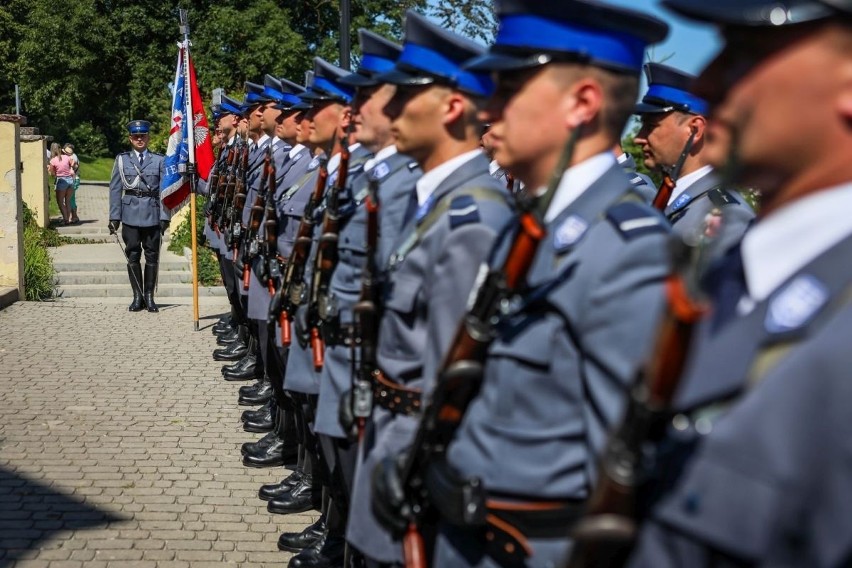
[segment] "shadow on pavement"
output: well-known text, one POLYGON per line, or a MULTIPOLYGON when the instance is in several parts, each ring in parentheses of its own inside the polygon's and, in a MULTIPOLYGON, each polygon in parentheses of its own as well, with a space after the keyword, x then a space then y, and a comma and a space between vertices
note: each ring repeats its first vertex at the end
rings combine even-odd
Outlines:
POLYGON ((58 532, 101 528, 113 523, 127 519, 113 512, 102 511, 71 496, 60 492, 53 488, 0 467, 0 568, 14 565, 28 551, 38 549, 58 532))

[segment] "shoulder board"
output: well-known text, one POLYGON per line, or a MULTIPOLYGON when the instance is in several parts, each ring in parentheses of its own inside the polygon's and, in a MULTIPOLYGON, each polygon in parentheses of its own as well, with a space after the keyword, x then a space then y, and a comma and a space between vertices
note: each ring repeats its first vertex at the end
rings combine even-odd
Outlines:
POLYGON ((645 183, 644 179, 641 177, 637 175, 636 175, 630 179, 630 183, 635 186, 638 185, 644 185, 645 183))
POLYGON ((413 161, 409 163, 408 164, 407 166, 410 172, 418 168, 419 166, 419 164, 417 162, 413 161))
POLYGON ((451 230, 469 223, 479 222, 480 219, 479 210, 476 200, 472 195, 459 195, 451 200, 448 213, 451 230))
POLYGON ((608 209, 605 217, 626 240, 653 233, 668 233, 669 229, 664 219, 648 210, 646 206, 631 202, 622 202, 608 209))
POLYGON ((738 200, 725 190, 721 188, 714 188, 707 192, 708 197, 715 207, 723 207, 729 205, 735 205, 739 203, 738 200))

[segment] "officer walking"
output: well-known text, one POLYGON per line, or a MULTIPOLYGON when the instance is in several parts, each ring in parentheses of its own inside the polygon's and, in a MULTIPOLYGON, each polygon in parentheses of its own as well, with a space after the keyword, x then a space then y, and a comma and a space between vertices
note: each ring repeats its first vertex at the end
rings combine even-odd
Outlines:
POLYGON ((169 226, 170 213, 161 202, 160 181, 164 173, 164 156, 148 150, 150 122, 142 120, 133 120, 127 126, 132 150, 118 155, 115 161, 110 182, 109 231, 114 235, 122 225, 122 237, 125 242, 130 282, 133 292, 133 300, 128 309, 135 312, 146 308, 150 313, 159 311, 154 299, 154 292, 157 282, 158 262, 162 236, 169 226), (144 276, 140 264, 143 248, 145 256, 144 276))
POLYGON ((664 0, 664 4, 680 14, 721 27, 724 49, 699 77, 694 90, 711 104, 708 159, 716 167, 724 166, 730 154, 739 165, 737 183, 760 187, 763 197, 759 219, 714 272, 708 274, 708 292, 715 306, 697 332, 687 370, 679 385, 668 430, 658 446, 657 467, 643 499, 654 503, 630 565, 635 567, 848 566, 852 557, 852 527, 848 505, 852 499, 850 386, 852 315, 852 228, 847 217, 852 201, 852 97, 848 77, 852 76, 852 3, 848 0, 794 0, 783 4, 765 0, 706 2, 702 0, 664 0))

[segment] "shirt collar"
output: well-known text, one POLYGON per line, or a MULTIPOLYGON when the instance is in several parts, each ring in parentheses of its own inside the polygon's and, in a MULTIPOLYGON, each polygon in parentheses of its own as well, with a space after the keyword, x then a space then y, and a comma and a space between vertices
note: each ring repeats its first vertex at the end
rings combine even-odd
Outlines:
MULTIPOLYGON (((329 175, 334 174, 337 170, 339 166, 341 158, 341 153, 339 152, 329 159, 327 169, 329 175)), ((348 147, 350 154, 356 150, 360 145, 360 143, 356 143, 348 147)))
POLYGON ((482 150, 478 148, 457 156, 446 161, 422 176, 416 183, 416 189, 418 205, 423 205, 442 182, 463 165, 482 154, 482 150))
POLYGON ((607 151, 598 154, 568 169, 564 173, 554 196, 548 208, 544 218, 545 222, 553 221, 563 211, 580 196, 599 178, 608 170, 616 164, 616 159, 612 152, 607 151))
POLYGON ((852 226, 849 222, 848 213, 852 208, 852 181, 799 199, 772 213, 755 224, 745 235, 741 245, 743 264, 749 296, 756 302, 761 302, 798 271, 834 245, 852 233, 852 226))
POLYGON ((706 165, 678 179, 674 189, 667 205, 670 205, 693 184, 703 177, 710 173, 713 169, 711 165, 706 165))
POLYGON ((495 161, 497 160, 492 160, 489 164, 489 174, 493 176, 500 168, 499 164, 495 161))
POLYGON ((255 144, 255 148, 263 146, 266 141, 270 139, 268 135, 264 133, 256 142, 255 144))
POLYGON ((371 158, 365 163, 364 170, 368 172, 372 170, 376 165, 389 158, 397 153, 397 147, 392 144, 378 151, 373 158, 371 158))
POLYGON ((297 143, 295 146, 293 146, 289 152, 288 156, 292 159, 294 157, 299 153, 305 148, 305 146, 297 143))

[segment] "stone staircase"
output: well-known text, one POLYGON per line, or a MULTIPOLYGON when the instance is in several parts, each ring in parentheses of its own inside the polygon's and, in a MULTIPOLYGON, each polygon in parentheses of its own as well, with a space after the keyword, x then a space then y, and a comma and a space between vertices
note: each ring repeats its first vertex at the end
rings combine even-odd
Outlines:
MULTIPOLYGON (((108 231, 108 188, 102 185, 87 184, 83 182, 77 192, 77 199, 81 224, 58 227, 58 232, 72 243, 49 249, 57 274, 58 293, 64 298, 120 298, 129 300, 132 296, 127 269, 127 261, 115 239, 108 231)), ((173 298, 172 303, 183 303, 192 296, 192 273, 189 259, 167 250, 169 233, 167 231, 161 248, 157 290, 155 296, 162 299, 173 298)), ((224 287, 203 287, 199 286, 199 298, 226 296, 224 287)))

